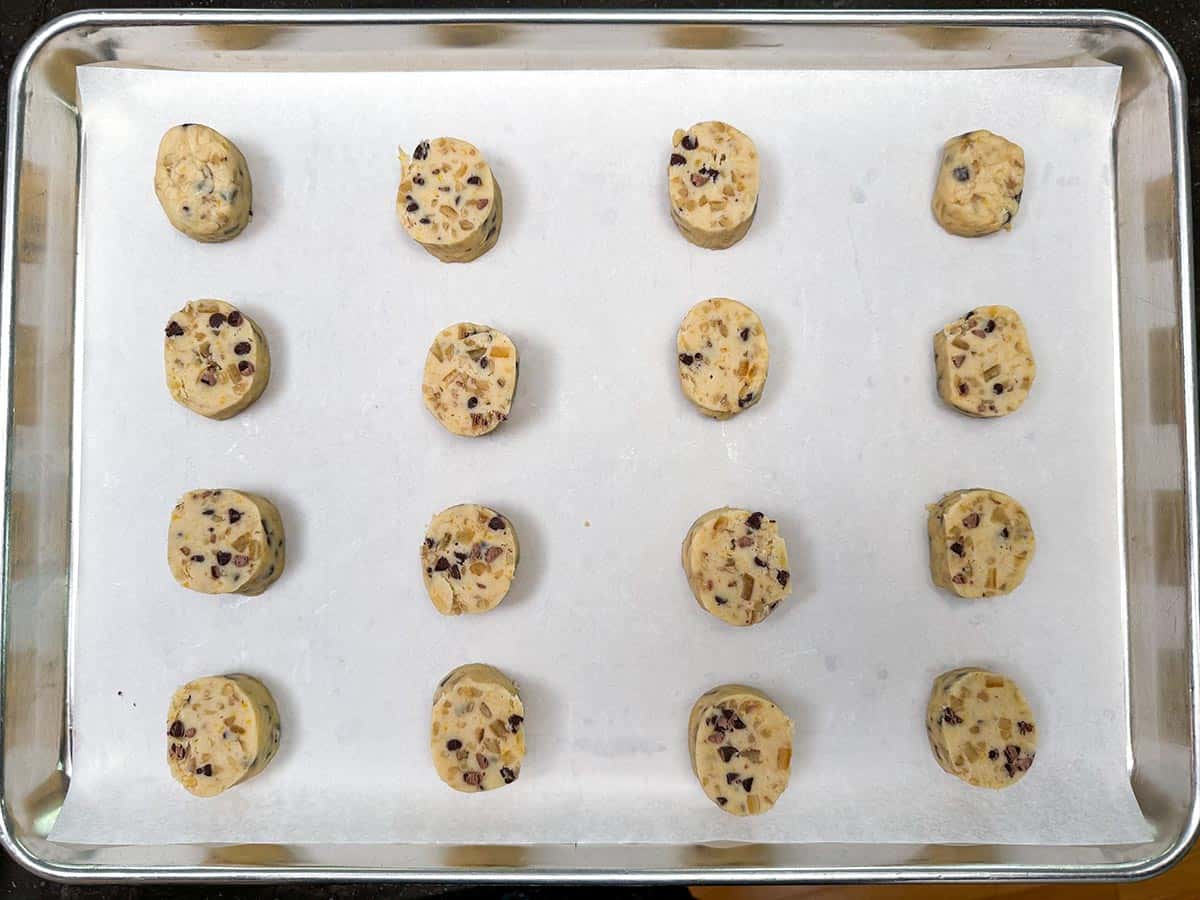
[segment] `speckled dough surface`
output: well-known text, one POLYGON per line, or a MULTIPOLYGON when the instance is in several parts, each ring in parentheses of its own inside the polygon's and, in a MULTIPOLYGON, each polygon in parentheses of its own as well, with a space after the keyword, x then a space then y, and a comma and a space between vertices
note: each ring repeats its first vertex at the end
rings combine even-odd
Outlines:
POLYGON ((697 519, 688 531, 682 546, 682 563, 689 585, 698 604, 705 610, 728 624, 739 626, 754 625, 769 616, 791 591, 786 545, 778 530, 777 522, 760 512, 724 507, 709 511, 697 519))
POLYGON ((459 323, 445 329, 437 335, 429 351, 424 370, 422 389, 425 405, 446 429, 458 436, 479 436, 491 431, 508 418, 516 388, 519 366, 517 349, 508 336, 496 329, 470 323, 459 323))
POLYGON ((154 182, 156 195, 171 224, 185 235, 202 242, 222 242, 237 236, 247 225, 252 214, 252 186, 248 165, 240 150, 225 136, 203 124, 185 124, 169 128, 159 143, 154 182))
POLYGON ((789 785, 793 724, 784 712, 764 693, 746 685, 728 684, 711 689, 698 699, 691 712, 688 725, 689 752, 694 772, 708 798, 726 812, 737 816, 756 815, 770 810, 789 785))
POLYGON ((397 211, 405 231, 431 254, 445 262, 466 262, 476 259, 497 243, 502 225, 502 195, 491 169, 478 149, 466 141, 445 137, 420 142, 410 157, 401 150, 402 174, 397 196, 397 211))
POLYGON ((1007 787, 1022 779, 1033 764, 1037 747, 1037 730, 1031 710, 1018 686, 1003 675, 971 667, 949 670, 935 678, 927 709, 926 730, 936 760, 944 770, 974 786, 996 789, 1007 787))
POLYGON ((440 778, 455 790, 472 793, 502 787, 515 781, 519 777, 525 751, 524 708, 516 685, 499 670, 489 665, 475 663, 459 667, 444 678, 435 691, 432 716, 431 749, 434 765, 440 778))
POLYGON ((999 417, 1013 412, 1025 402, 1036 377, 1036 366, 1023 322, 1017 312, 1008 306, 978 306, 959 319, 948 324, 934 335, 934 351, 938 393, 942 399, 953 408, 973 417, 999 417))
POLYGON ((464 504, 451 507, 437 514, 427 527, 420 554, 425 586, 434 607, 445 615, 486 612, 499 605, 509 591, 519 558, 519 547, 515 530, 508 519, 490 508, 473 504, 464 504))
POLYGON ((262 683, 249 675, 232 674, 199 678, 179 688, 172 697, 167 718, 167 754, 171 775, 192 794, 202 797, 214 796, 261 773, 276 755, 280 744, 280 720, 274 699, 262 683))
POLYGON ((207 594, 237 593, 251 596, 261 593, 281 576, 285 565, 285 538, 280 513, 272 503, 261 496, 229 489, 192 490, 181 498, 172 512, 168 535, 168 561, 172 574, 181 586, 207 594))
POLYGON ((756 210, 759 187, 759 160, 753 140, 737 129, 720 121, 700 122, 685 131, 681 129, 675 131, 667 169, 669 202, 673 219, 680 231, 691 242, 707 249, 725 249, 740 241, 749 230, 756 210))
POLYGON ((768 372, 769 352, 764 328, 758 316, 748 307, 738 301, 725 298, 711 298, 695 305, 686 315, 677 334, 677 359, 681 386, 686 397, 705 415, 719 419, 726 419, 758 403, 761 398, 768 372))
POLYGON ((171 394, 179 403, 204 416, 215 419, 226 419, 246 409, 261 395, 269 380, 270 370, 269 348, 264 334, 251 318, 224 301, 208 299, 189 302, 168 321, 165 330, 164 352, 166 383, 171 394))
POLYGON ((1023 191, 1025 162, 1022 147, 986 130, 976 130, 952 138, 945 143, 932 204, 933 213, 943 228, 952 234, 969 237, 986 235, 1002 229, 1011 229, 1011 223, 1018 211, 1023 191))
POLYGON ((931 572, 934 583, 964 598, 990 597, 1010 593, 1022 583, 1035 551, 1034 533, 1026 510, 1011 497, 1001 492, 983 489, 969 489, 952 492, 928 508, 928 528, 931 572))

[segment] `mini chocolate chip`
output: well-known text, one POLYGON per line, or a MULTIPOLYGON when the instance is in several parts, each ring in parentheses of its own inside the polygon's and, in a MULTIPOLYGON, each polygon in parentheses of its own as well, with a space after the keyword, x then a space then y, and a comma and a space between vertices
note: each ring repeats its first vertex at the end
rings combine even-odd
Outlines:
POLYGON ((768 567, 768 563, 755 555, 754 560, 755 565, 762 567, 768 567))
POLYGON ((185 730, 184 735, 185 738, 190 738, 194 737, 196 733, 196 729, 194 727, 190 727, 185 730))
POLYGON ((209 386, 214 386, 218 381, 217 371, 215 367, 210 366, 203 371, 199 377, 199 380, 203 383, 209 386))
POLYGON ((413 180, 416 185, 422 186, 426 183, 423 177, 419 175, 415 175, 413 180))
POLYGON ((749 328, 743 328, 739 333, 741 340, 745 341, 749 340, 750 332, 749 328))
POLYGON ((714 600, 716 604, 720 606, 727 605, 728 600, 719 596, 714 596, 714 600))
POLYGON ((1022 720, 1017 722, 1018 731, 1022 735, 1026 735, 1034 731, 1034 726, 1030 723, 1022 720))
POLYGON ((431 223, 431 219, 428 217, 422 217, 418 223, 427 225, 431 223))
POLYGON ((953 169, 953 175, 956 180, 962 182, 968 181, 970 177, 970 172, 968 167, 964 166, 958 166, 953 169))
POLYGON ((215 511, 211 508, 203 509, 201 514, 205 516, 212 516, 215 511))
POLYGON ((992 389, 994 394, 999 395, 1004 393, 1004 385, 1001 383, 994 384, 992 389))
POLYGON ((467 183, 473 185, 478 186, 482 184, 482 180, 480 176, 477 175, 473 175, 467 178, 467 183))
POLYGON ((468 557, 468 554, 456 551, 454 554, 455 558, 461 563, 466 561, 468 557))
POLYGON ((476 752, 476 760, 481 769, 486 769, 489 765, 489 760, 484 754, 476 752))
POLYGON ((1016 761, 1020 754, 1020 746, 1009 744, 1004 749, 1004 754, 1006 759, 1009 763, 1016 761))
POLYGON ((450 566, 448 575, 456 580, 461 580, 461 571, 458 565, 456 564, 450 566))
POLYGON ((446 742, 446 749, 451 751, 455 751, 459 750, 462 746, 462 742, 458 739, 451 739, 446 742))
POLYGON ((488 368, 488 359, 485 355, 479 358, 479 366, 484 369, 488 368))
POLYGON ((205 558, 203 555, 197 554, 190 557, 191 561, 196 562, 203 562, 205 558))
POLYGON ((996 327, 996 323, 993 319, 989 319, 986 324, 985 328, 985 332, 990 333, 994 331, 996 327))
POLYGON ((217 565, 213 565, 210 569, 210 573, 211 577, 215 580, 220 578, 221 574, 221 570, 217 565))
POLYGON ((978 527, 980 520, 980 516, 977 512, 973 512, 967 516, 963 520, 964 527, 971 529, 978 527))
POLYGON ((166 327, 165 332, 167 336, 180 336, 185 333, 184 329, 178 323, 173 320, 172 319, 166 327))
POLYGON ((961 395, 966 395, 970 391, 969 387, 966 382, 960 382, 958 386, 958 393, 961 395))
POLYGON ((435 544, 435 540, 431 537, 426 537, 424 540, 424 544, 426 548, 432 548, 435 544))
POLYGON ((235 567, 243 568, 249 564, 249 556, 242 554, 238 554, 233 557, 233 563, 235 567))
POLYGON ((217 551, 215 556, 218 564, 222 566, 229 564, 232 558, 232 553, 228 551, 217 551))
POLYGON ((452 189, 447 185, 442 185, 444 186, 439 186, 438 191, 447 193, 452 189))
POLYGON ((435 571, 439 572, 447 570, 450 566, 449 562, 444 556, 437 559, 434 566, 435 571))
POLYGON ((254 365, 247 360, 242 360, 238 362, 238 371, 243 375, 248 376, 254 373, 255 369, 254 365))
POLYGON ((700 173, 692 173, 690 177, 691 184, 695 187, 700 187, 707 183, 708 180, 707 175, 700 173))
POLYGON ((734 729, 739 730, 744 730, 746 726, 743 720, 739 717, 735 715, 732 719, 732 725, 734 729))
POLYGON ((251 350, 251 344, 246 341, 240 341, 234 347, 234 351, 236 355, 247 355, 251 350))
POLYGON ((680 363, 685 366, 691 366, 694 361, 694 357, 690 354, 685 353, 681 353, 678 358, 680 363))
POLYGON ((1010 534, 1008 527, 1007 526, 1002 529, 1000 533, 1001 537, 1005 539, 1009 538, 1010 534))
POLYGON ((428 141, 423 141, 414 149, 413 158, 416 160, 423 160, 428 157, 430 146, 428 141))
POLYGON ((949 706, 943 708, 940 719, 943 723, 951 725, 959 725, 963 723, 962 718, 949 706))
POLYGON ((963 558, 965 551, 964 545, 960 542, 957 541, 950 544, 949 550, 959 556, 963 558))
POLYGON ((503 518, 497 515, 491 518, 488 523, 488 527, 492 530, 499 531, 505 530, 505 522, 503 518))
POLYGON ((228 520, 231 524, 235 524, 240 521, 243 515, 239 510, 230 507, 227 511, 228 520))
POLYGON ((419 210, 419 205, 416 201, 408 203, 406 207, 406 211, 411 213, 419 210))
POLYGON ((213 773, 211 762, 196 769, 196 774, 207 777, 211 777, 213 773))
POLYGON ((475 396, 471 396, 467 401, 467 407, 470 409, 474 409, 478 404, 478 398, 475 396))
POLYGON ((994 749, 989 750, 988 755, 989 759, 994 760, 998 759, 999 755, 998 750, 994 749))
POLYGON ((786 587, 790 577, 790 573, 786 570, 780 570, 776 576, 779 583, 782 587, 786 587))
POLYGON ((505 784, 510 784, 517 779, 517 774, 511 769, 507 767, 502 767, 500 770, 500 774, 505 784))
POLYGON ((237 327, 241 325, 243 321, 243 315, 237 310, 232 310, 228 315, 227 319, 229 326, 237 327))
POLYGON ((726 779, 727 785, 732 784, 737 781, 739 777, 736 772, 727 772, 726 775, 726 779))
POLYGON ((681 142, 682 147, 686 150, 695 150, 698 146, 698 139, 689 134, 684 136, 681 142))
POLYGON ((678 153, 672 153, 670 157, 670 166, 674 166, 683 165, 686 161, 685 157, 678 153))
POLYGON ((168 735, 174 738, 181 738, 184 733, 184 727, 182 721, 177 719, 169 726, 168 735))
POLYGON ((1022 199, 1023 194, 1023 190, 1013 195, 1013 199, 1017 202, 1020 203, 1022 199))
POLYGON ((524 720, 522 716, 515 714, 509 716, 507 721, 509 729, 512 733, 516 733, 520 728, 524 720))
POLYGON ((754 394, 750 393, 743 397, 739 398, 738 402, 739 408, 744 408, 748 406, 753 402, 754 398, 754 394))
POLYGON ((716 798, 716 802, 722 807, 726 805, 728 801, 725 797, 721 796, 716 798))
POLYGON ((226 321, 226 317, 221 313, 217 312, 210 315, 208 322, 209 326, 214 329, 219 329, 226 321))
POLYGON ((468 771, 463 773, 463 778, 464 782, 473 786, 480 786, 483 777, 481 772, 468 771))
POLYGON ((747 777, 742 780, 742 785, 745 791, 748 793, 751 791, 754 779, 753 777, 747 777))
POLYGON ((951 579, 953 583, 961 585, 966 583, 966 578, 961 572, 954 575, 951 579))
POLYGON ((717 748, 717 752, 721 757, 723 762, 728 763, 734 756, 738 755, 738 749, 728 745, 724 745, 717 748))
POLYGON ((753 530, 758 530, 761 528, 764 515, 760 512, 754 512, 746 519, 746 525, 753 530))

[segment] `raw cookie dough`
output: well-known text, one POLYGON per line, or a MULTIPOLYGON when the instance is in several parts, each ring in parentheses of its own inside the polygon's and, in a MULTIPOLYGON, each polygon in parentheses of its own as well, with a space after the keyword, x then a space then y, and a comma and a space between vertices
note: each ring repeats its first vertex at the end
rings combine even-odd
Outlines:
POLYGON ((1036 376, 1036 366, 1022 320, 1016 311, 1006 306, 982 306, 972 310, 960 319, 950 323, 933 336, 938 393, 948 405, 968 415, 976 417, 996 417, 1006 415, 1018 409, 1028 396, 1036 376))
POLYGON ((446 429, 455 434, 465 436, 480 436, 493 430, 508 417, 516 388, 518 373, 518 356, 516 347, 508 336, 496 329, 471 323, 460 323, 441 330, 432 344, 425 364, 422 387, 425 405, 446 429))
POLYGON ((959 135, 946 142, 932 203, 933 213, 943 228, 952 234, 969 237, 985 235, 1003 229, 1011 229, 1011 222, 1017 213, 1022 196, 1024 176, 1024 153, 1020 146, 986 130, 978 130, 959 135))
POLYGON ((171 224, 185 235, 202 242, 222 242, 237 236, 247 225, 252 214, 252 187, 248 165, 240 150, 225 136, 202 124, 185 124, 172 127, 164 135, 159 145, 154 183, 157 197, 171 224))
POLYGON ((516 685, 500 671, 489 665, 475 663, 457 667, 440 682, 434 696, 432 719, 431 751, 435 768, 443 781, 454 789, 465 792, 489 790, 510 784, 519 777, 525 751, 524 708, 516 685))
POLYGON ((699 605, 705 610, 728 624, 739 626, 753 625, 765 619, 790 593, 790 575, 785 542, 778 532, 777 521, 765 517, 763 513, 724 507, 708 512, 698 518, 688 531, 682 546, 682 563, 689 585, 699 605))
POLYGON ((168 762, 173 777, 195 796, 211 797, 252 778, 264 770, 278 752, 280 739, 280 720, 275 702, 267 688, 255 678, 241 673, 200 678, 180 687, 172 697, 167 718, 168 762))
POLYGON ((445 262, 469 262, 484 254, 498 242, 502 221, 502 195, 488 164, 478 149, 466 141, 445 137, 420 142, 410 157, 401 150, 402 174, 397 196, 397 210, 402 224, 408 234, 431 254, 445 262))
POLYGON ((974 786, 997 789, 1010 786, 1024 777, 1035 758, 1037 739, 1034 717, 1020 689, 1005 676, 971 667, 949 670, 935 678, 927 709, 926 730, 935 758, 944 770, 974 786))
POLYGON ((793 724, 783 711, 763 693, 746 685, 728 684, 714 688, 701 696, 694 705, 689 718, 688 741, 693 770, 707 796, 723 810, 736 816, 755 815, 768 811, 787 788, 790 772, 793 724))
POLYGON ((1027 513, 1017 501, 1001 492, 983 489, 969 489, 952 492, 928 508, 928 528, 931 572, 934 583, 964 598, 988 597, 1010 593, 1022 583, 1035 551, 1035 538, 1027 513))
POLYGON ((703 414, 718 419, 726 419, 760 402, 768 372, 769 352, 765 331, 759 318, 750 308, 737 301, 725 298, 711 298, 695 305, 686 315, 677 334, 677 358, 682 389, 687 397, 703 414))
POLYGON ((437 514, 427 528, 421 551, 421 561, 426 589, 435 608, 444 615, 485 612, 499 605, 511 587, 519 557, 519 548, 515 530, 508 519, 490 508, 473 504, 463 504, 450 507, 437 514))
POLYGON ((749 230, 756 209, 759 187, 759 161, 754 142, 738 129, 719 121, 697 123, 686 131, 675 130, 668 165, 668 191, 673 219, 680 231, 691 242, 707 249, 725 249, 740 241, 749 230))
POLYGON ((181 498, 172 512, 168 536, 168 562, 173 575, 181 586, 207 594, 237 593, 247 595, 259 595, 282 575, 285 564, 285 537, 279 511, 272 503, 261 496, 229 489, 192 490, 181 498))
POLYGON ((179 403, 204 416, 215 419, 227 419, 249 407, 262 393, 268 383, 270 372, 270 353, 265 335, 251 318, 224 301, 205 299, 190 302, 170 319, 166 327, 164 349, 166 381, 170 393, 179 403))

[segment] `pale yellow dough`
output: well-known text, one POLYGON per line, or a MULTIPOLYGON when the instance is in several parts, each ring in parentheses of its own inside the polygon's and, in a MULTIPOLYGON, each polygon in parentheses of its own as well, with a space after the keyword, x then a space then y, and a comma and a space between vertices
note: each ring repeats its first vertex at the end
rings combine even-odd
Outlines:
POLYGON ((156 195, 171 224, 187 236, 202 242, 223 242, 237 236, 247 225, 252 215, 252 185, 248 166, 242 153, 228 138, 207 126, 195 124, 173 126, 164 135, 159 144, 154 182, 156 195))
POLYGON ((716 419, 726 419, 758 403, 761 398, 768 374, 769 352, 765 331, 759 318, 751 309, 738 301, 725 298, 711 298, 695 305, 686 315, 677 333, 677 361, 681 386, 685 395, 703 414, 716 419))
POLYGON ((169 391, 176 401, 201 415, 215 419, 229 418, 249 407, 264 391, 270 376, 270 353, 265 335, 250 317, 222 300, 204 299, 190 302, 169 320, 165 330, 164 353, 166 382, 169 391))
POLYGON ((431 754, 437 774, 448 785, 458 791, 472 793, 507 786, 519 777, 525 751, 524 708, 515 683, 496 668, 483 664, 475 663, 458 667, 443 679, 434 694, 431 735, 431 754))
POLYGON ((495 245, 499 238, 502 222, 502 195, 491 169, 478 149, 470 143, 454 138, 444 137, 420 142, 411 157, 401 151, 402 174, 397 196, 397 211, 405 231, 427 251, 444 262, 468 262, 481 256, 495 245))
POLYGON ((517 349, 509 337, 497 329, 471 323, 457 323, 437 334, 428 354, 423 374, 422 391, 426 407, 449 432, 464 436, 480 436, 493 430, 508 418, 517 383, 519 363, 517 349))
POLYGON ((181 586, 207 594, 237 593, 247 595, 258 595, 279 578, 285 568, 285 539, 282 521, 278 510, 269 500, 257 495, 225 488, 190 491, 181 498, 172 512, 168 535, 168 563, 174 577, 181 586))
POLYGON ((1023 507, 1011 497, 1001 492, 983 489, 953 491, 928 508, 927 526, 929 539, 931 575, 935 584, 965 598, 973 599, 1010 593, 1022 583, 1035 551, 1035 537, 1028 515, 1023 507))
POLYGON ((943 228, 952 234, 968 237, 987 235, 1003 229, 1011 229, 1011 223, 1018 211, 1023 192, 1025 162, 1022 147, 986 130, 977 130, 951 138, 944 146, 932 203, 933 213, 943 228))
POLYGON ((707 121, 674 132, 667 170, 668 191, 672 217, 680 231, 690 242, 707 249, 725 249, 740 241, 747 233, 753 220, 759 192, 759 160, 753 140, 739 130, 723 122, 707 121))
POLYGON ((723 507, 704 513, 691 526, 682 544, 682 563, 691 590, 701 608, 728 624, 739 626, 755 625, 768 617, 791 592, 789 567, 785 542, 778 530, 777 522, 759 512, 723 507))
POLYGON ((420 554, 425 586, 434 607, 445 616, 485 612, 496 607, 508 593, 519 561, 519 547, 515 530, 508 519, 490 508, 473 504, 464 504, 451 507, 437 514, 427 527, 420 554))
POLYGON ((951 407, 972 417, 999 417, 1013 412, 1025 402, 1036 377, 1037 370, 1024 325, 1016 311, 1006 306, 978 306, 961 318, 948 324, 934 335, 935 365, 939 395, 951 407))

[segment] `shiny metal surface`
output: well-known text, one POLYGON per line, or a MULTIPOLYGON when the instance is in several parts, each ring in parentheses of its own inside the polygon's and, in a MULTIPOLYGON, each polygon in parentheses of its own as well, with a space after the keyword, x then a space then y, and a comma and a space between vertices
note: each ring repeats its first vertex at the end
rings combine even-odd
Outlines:
POLYGON ((771 883, 807 881, 1114 880, 1150 876, 1180 858, 1200 827, 1197 687, 1199 677, 1196 398, 1190 208, 1183 75, 1171 49, 1145 24, 1119 13, 587 13, 189 12, 82 12, 57 19, 38 32, 17 59, 10 86, 0 319, 0 385, 9 411, 1 439, 5 456, 3 613, 0 666, 3 741, 0 841, 24 865, 45 877, 77 881, 213 881, 354 880, 771 883), (478 846, 402 845, 78 846, 46 840, 70 782, 69 646, 72 596, 76 316, 74 266, 78 216, 75 66, 108 60, 173 68, 338 70, 538 67, 955 68, 1118 63, 1124 70, 1114 139, 1121 365, 1120 409, 1125 510, 1131 779, 1156 840, 1130 846, 918 846, 889 844, 478 846))

